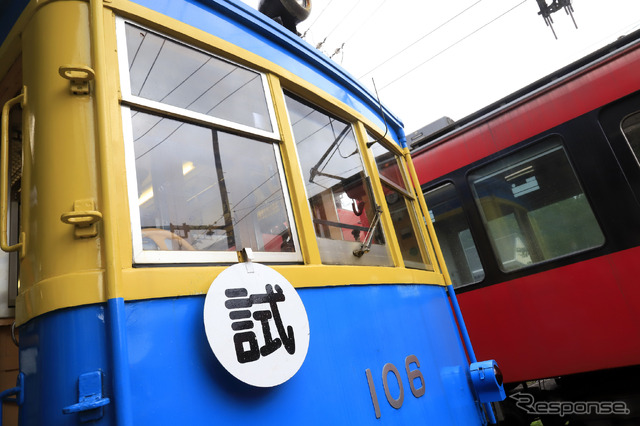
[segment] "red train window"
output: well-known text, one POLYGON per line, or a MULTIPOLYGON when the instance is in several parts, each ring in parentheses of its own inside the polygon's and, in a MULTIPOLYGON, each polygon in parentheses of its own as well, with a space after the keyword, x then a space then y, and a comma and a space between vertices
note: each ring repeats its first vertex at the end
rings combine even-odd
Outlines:
POLYGON ((475 200, 501 269, 506 272, 517 270, 530 265, 561 257, 602 245, 604 237, 582 188, 568 159, 560 137, 554 136, 537 144, 502 158, 470 174, 469 178, 475 200))

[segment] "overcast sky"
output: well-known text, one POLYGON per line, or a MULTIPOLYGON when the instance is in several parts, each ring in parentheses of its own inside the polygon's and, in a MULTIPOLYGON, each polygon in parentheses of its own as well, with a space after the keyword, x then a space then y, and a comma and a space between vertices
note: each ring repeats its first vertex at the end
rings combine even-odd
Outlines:
MULTIPOLYGON (((314 0, 311 16, 297 27, 305 39, 340 64, 371 89, 374 78, 381 99, 404 123, 407 134, 443 116, 457 120, 505 96, 640 27, 640 0, 573 0, 574 16, 578 29, 574 27, 571 17, 562 10, 552 14, 557 40, 538 12, 536 0, 456 0, 448 1, 414 0, 314 0)), ((257 9, 259 0, 242 0, 257 9)))

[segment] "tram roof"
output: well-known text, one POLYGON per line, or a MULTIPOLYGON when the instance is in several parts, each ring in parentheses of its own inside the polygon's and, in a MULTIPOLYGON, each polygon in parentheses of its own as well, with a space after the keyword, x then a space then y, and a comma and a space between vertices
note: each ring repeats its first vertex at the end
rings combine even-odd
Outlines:
MULTIPOLYGON (((262 57, 284 68, 353 108, 384 129, 387 124, 402 146, 405 146, 403 126, 402 122, 383 105, 378 101, 377 97, 349 73, 336 63, 307 42, 256 10, 238 0, 132 0, 135 3, 214 35, 262 57), (238 26, 242 27, 247 31, 238 31, 238 26)), ((0 43, 4 42, 12 27, 30 0, 0 0, 0 43)))

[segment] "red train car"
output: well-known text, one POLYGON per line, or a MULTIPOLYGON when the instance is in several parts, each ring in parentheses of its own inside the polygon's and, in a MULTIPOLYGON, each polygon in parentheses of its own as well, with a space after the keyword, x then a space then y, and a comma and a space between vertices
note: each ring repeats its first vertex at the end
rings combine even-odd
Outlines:
POLYGON ((417 132, 407 137, 412 147, 412 155, 451 277, 460 295, 459 300, 478 357, 491 356, 498 360, 512 391, 505 417, 528 423, 539 416, 546 425, 556 421, 560 424, 637 424, 640 414, 638 382, 640 366, 640 30, 489 106, 428 136, 417 132), (565 401, 565 406, 546 403, 540 401, 565 401))

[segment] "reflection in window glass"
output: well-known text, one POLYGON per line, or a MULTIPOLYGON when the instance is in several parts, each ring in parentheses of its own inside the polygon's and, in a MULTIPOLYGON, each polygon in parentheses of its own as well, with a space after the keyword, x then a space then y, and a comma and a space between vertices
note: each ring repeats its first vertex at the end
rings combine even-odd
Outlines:
POLYGON ((504 271, 513 271, 523 267, 602 245, 604 237, 558 137, 554 137, 544 142, 510 155, 469 175, 474 196, 501 267, 504 271))
POLYGON ((640 163, 640 112, 637 112, 624 119, 621 126, 624 134, 629 144, 632 149, 637 161, 640 163))
POLYGON ((364 172, 362 160, 352 126, 295 99, 287 95, 286 101, 300 162, 318 243, 323 263, 331 264, 388 265, 392 264, 378 218, 377 207, 364 172), (374 223, 371 250, 359 258, 352 253, 361 247, 370 228, 374 223))
POLYGON ((482 281, 485 275, 479 256, 458 196, 452 184, 446 184, 424 194, 437 236, 454 288, 482 281))
MULTIPOLYGON (((389 186, 393 185, 405 192, 407 187, 405 182, 405 173, 402 172, 399 160, 396 155, 389 150, 380 143, 376 142, 371 145, 370 148, 374 155, 380 178, 389 186)), ((369 140, 372 141, 376 139, 371 134, 367 133, 369 140)))
MULTIPOLYGON (((417 227, 418 222, 413 203, 414 198, 407 189, 406 178, 406 170, 401 160, 393 153, 380 143, 376 143, 370 146, 375 158, 389 211, 405 265, 412 268, 425 269, 432 269, 431 265, 424 261, 420 248, 418 236, 422 234, 417 227)), ((375 140, 374 136, 368 134, 369 140, 375 140)))
POLYGON ((278 168, 274 145, 183 122, 137 111, 131 111, 138 191, 138 200, 144 250, 233 251, 245 248, 266 252, 293 252, 294 248, 278 168))
POLYGON ((198 50, 194 49, 130 24, 126 24, 126 34, 131 91, 132 95, 215 117, 267 131, 272 130, 261 74, 235 65, 198 50))

